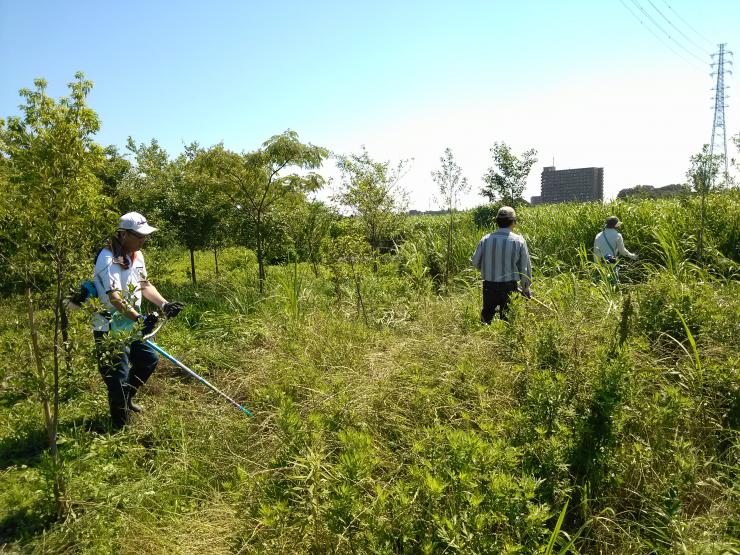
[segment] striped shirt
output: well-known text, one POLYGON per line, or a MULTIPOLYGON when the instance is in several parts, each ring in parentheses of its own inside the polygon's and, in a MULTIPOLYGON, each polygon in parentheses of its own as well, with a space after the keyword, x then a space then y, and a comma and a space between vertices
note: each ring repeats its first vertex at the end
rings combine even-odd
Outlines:
POLYGON ((496 231, 485 236, 481 239, 471 260, 471 264, 480 270, 484 281, 501 282, 521 281, 523 290, 528 291, 532 275, 530 257, 525 239, 521 236, 506 228, 501 228, 496 231))

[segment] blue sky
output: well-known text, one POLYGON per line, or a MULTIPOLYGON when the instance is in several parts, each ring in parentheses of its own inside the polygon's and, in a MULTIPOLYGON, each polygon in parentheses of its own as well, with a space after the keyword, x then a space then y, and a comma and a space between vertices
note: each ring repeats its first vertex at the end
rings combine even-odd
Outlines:
MULTIPOLYGON (((402 184, 410 191, 412 207, 429 209, 434 188, 430 177, 445 147, 451 147, 473 188, 462 204, 469 207, 484 201, 476 195, 489 162, 493 141, 507 141, 517 152, 536 147, 540 160, 530 176, 527 195, 538 194, 540 168, 553 162, 558 167, 604 166, 606 196, 637 183, 662 185, 683 180, 689 157, 709 141, 712 121, 709 55, 723 41, 732 51, 740 24, 740 3, 736 0, 552 0, 425 2, 225 2, 65 2, 0 0, 0 50, 4 62, 0 78, 0 117, 17 113, 18 89, 32 86, 34 77, 46 77, 52 95, 62 95, 77 69, 96 83, 89 102, 103 120, 98 142, 123 146, 129 134, 138 142, 156 138, 173 155, 193 139, 207 146, 222 141, 233 150, 252 150, 272 135, 291 127, 302 139, 347 154, 365 145, 375 159, 414 159, 402 184), (668 33, 663 35, 649 17, 668 33)), ((740 132, 740 109, 730 97, 726 117, 728 135, 740 132)), ((326 176, 336 175, 331 163, 327 163, 326 176)), ((728 75, 728 84, 735 85, 738 78, 728 75)))

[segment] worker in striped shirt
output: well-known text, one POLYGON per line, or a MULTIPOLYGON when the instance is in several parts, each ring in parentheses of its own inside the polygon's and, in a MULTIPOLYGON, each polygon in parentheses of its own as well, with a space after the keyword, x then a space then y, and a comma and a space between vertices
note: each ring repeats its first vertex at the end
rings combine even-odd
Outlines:
POLYGON ((518 289, 518 282, 521 282, 521 293, 531 299, 530 284, 532 275, 530 257, 525 239, 512 231, 516 221, 516 213, 512 207, 504 206, 499 209, 496 218, 497 230, 485 236, 481 239, 471 260, 472 265, 481 271, 483 282, 483 306, 481 314, 481 321, 489 325, 498 307, 500 319, 505 320, 510 294, 518 289))

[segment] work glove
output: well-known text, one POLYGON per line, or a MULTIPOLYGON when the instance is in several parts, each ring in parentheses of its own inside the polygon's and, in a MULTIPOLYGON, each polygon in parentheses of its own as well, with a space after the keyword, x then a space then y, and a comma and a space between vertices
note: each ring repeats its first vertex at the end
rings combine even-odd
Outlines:
POLYGON ((528 289, 526 290, 521 291, 522 295, 528 299, 531 299, 532 297, 531 291, 528 289))
POLYGON ((159 318, 156 313, 152 313, 143 317, 142 335, 145 336, 151 334, 156 326, 158 322, 159 318))
POLYGON ((185 305, 177 300, 173 302, 168 302, 163 305, 162 309, 164 313, 167 318, 172 318, 178 315, 185 305))

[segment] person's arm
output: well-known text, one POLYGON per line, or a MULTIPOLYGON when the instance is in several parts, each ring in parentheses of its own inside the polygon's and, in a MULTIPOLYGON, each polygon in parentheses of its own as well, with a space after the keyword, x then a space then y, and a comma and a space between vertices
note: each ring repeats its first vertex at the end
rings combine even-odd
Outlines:
POLYGON ((616 252, 615 254, 619 255, 623 255, 628 257, 634 260, 637 258, 637 255, 627 250, 624 244, 623 238, 621 234, 618 234, 616 244, 616 252))
POLYGON ((594 262, 598 263, 601 260, 602 256, 601 250, 599 246, 599 235, 597 235, 594 241, 593 250, 593 252, 594 262))
POLYGON ((117 312, 124 315, 133 321, 138 320, 141 315, 139 313, 133 306, 122 298, 120 291, 114 290, 107 291, 107 294, 111 305, 115 308, 117 312))
POLYGON ((520 256, 517 264, 522 290, 525 295, 529 296, 531 282, 532 276, 531 261, 527 245, 525 240, 523 240, 520 252, 520 256))
POLYGON ((155 286, 148 281, 141 281, 140 284, 141 291, 144 298, 162 310, 167 303, 166 299, 158 292, 155 286))
POLYGON ((484 250, 485 237, 479 241, 476 250, 471 259, 471 265, 475 267, 480 270, 482 266, 482 261, 484 250))

